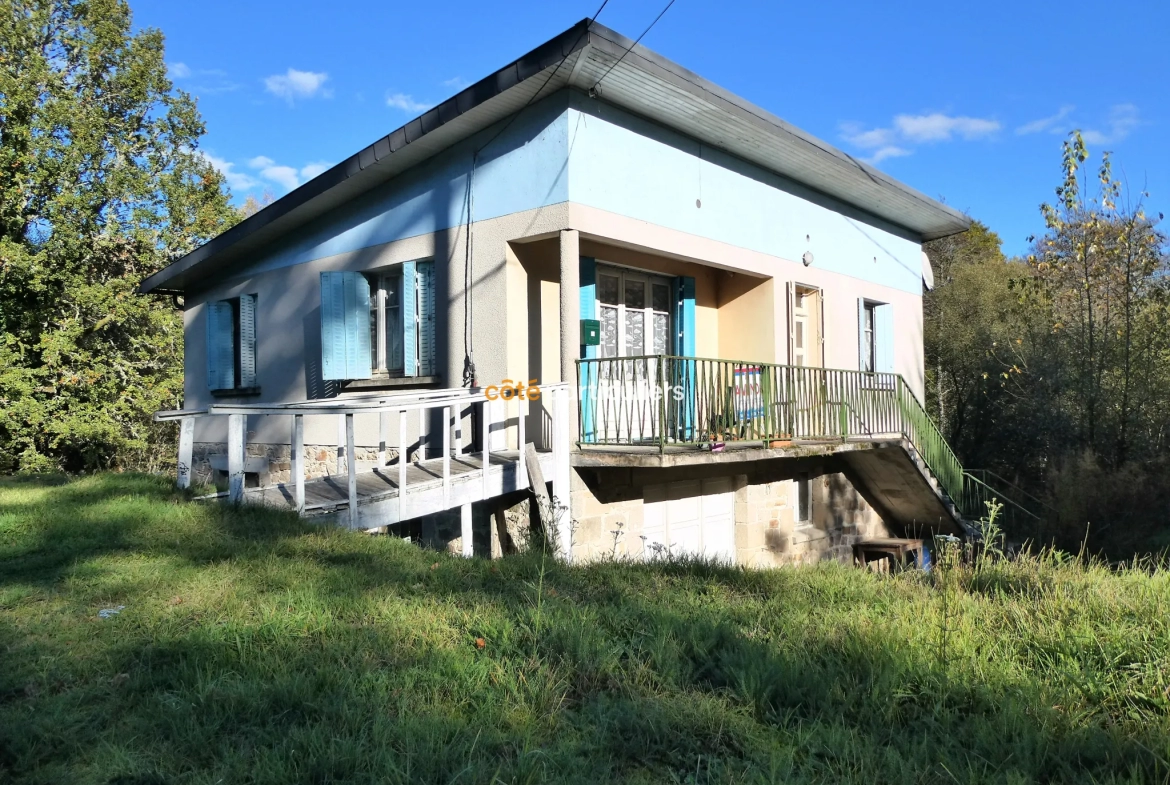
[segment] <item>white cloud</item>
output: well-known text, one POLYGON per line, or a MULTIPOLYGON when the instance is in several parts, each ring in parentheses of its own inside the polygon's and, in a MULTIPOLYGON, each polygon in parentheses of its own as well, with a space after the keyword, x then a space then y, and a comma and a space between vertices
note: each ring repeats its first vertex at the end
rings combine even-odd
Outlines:
POLYGON ((274 165, 275 161, 269 157, 261 155, 250 159, 247 163, 248 166, 254 169, 262 169, 274 165))
POLYGON ((1064 121, 1076 107, 1069 105, 1065 105, 1054 115, 1029 122, 1017 128, 1014 132, 1019 135, 1025 135, 1045 132, 1064 133, 1064 121))
POLYGON ((168 72, 170 76, 176 79, 182 79, 190 77, 192 74, 192 69, 184 63, 180 62, 177 62, 168 64, 168 72))
POLYGON ((1001 124, 994 120, 964 116, 952 116, 941 113, 917 115, 902 114, 895 116, 889 127, 866 128, 856 123, 844 123, 840 125, 841 138, 849 144, 868 153, 867 162, 874 164, 886 159, 911 155, 915 144, 951 141, 957 137, 968 141, 992 136, 1002 128, 1001 124))
POLYGON ((235 164, 201 150, 201 155, 224 177, 230 189, 234 191, 248 191, 259 186, 260 182, 246 173, 234 171, 235 164))
POLYGON ((1098 145, 1115 143, 1125 139, 1140 123, 1139 111, 1136 105, 1127 103, 1113 106, 1110 112, 1107 131, 1088 129, 1081 132, 1085 143, 1098 145))
POLYGON ((962 116, 954 117, 939 113, 933 113, 926 115, 898 115, 894 120, 894 125, 902 138, 915 142, 950 141, 955 134, 968 141, 991 135, 1000 130, 1002 126, 998 121, 962 116))
POLYGON ((333 164, 323 161, 318 161, 307 164, 301 168, 299 173, 302 180, 307 181, 327 171, 333 164))
POLYGON ((415 101, 412 96, 400 93, 395 93, 387 97, 386 102, 388 107, 399 109, 408 113, 420 113, 429 109, 432 105, 415 101))
POLYGON ((442 82, 442 86, 459 91, 469 86, 472 83, 459 76, 457 76, 442 82))
POLYGON ((893 145, 877 148, 867 160, 871 163, 876 164, 888 158, 901 157, 911 155, 913 151, 893 145))
POLYGON ((263 79, 267 91, 279 97, 283 98, 291 104, 296 99, 312 98, 318 95, 324 97, 330 97, 332 92, 324 88, 325 83, 329 78, 327 73, 321 72, 300 71, 290 67, 285 74, 272 75, 263 79))

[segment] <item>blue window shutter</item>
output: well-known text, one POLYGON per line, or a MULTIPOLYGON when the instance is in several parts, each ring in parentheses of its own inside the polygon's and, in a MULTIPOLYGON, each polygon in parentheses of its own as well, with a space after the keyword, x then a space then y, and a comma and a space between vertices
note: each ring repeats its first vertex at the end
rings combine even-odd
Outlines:
POLYGON ((675 279, 675 299, 676 305, 674 323, 675 336, 674 351, 676 355, 687 357, 694 357, 696 352, 695 278, 687 276, 682 276, 675 279))
POLYGON ((858 302, 858 369, 864 372, 865 368, 865 300, 859 297, 858 302))
POLYGON ((419 376, 436 375, 435 311, 434 262, 418 262, 416 266, 418 275, 418 291, 419 313, 418 325, 419 361, 419 376))
POLYGON ((415 262, 405 262, 402 266, 402 297, 404 364, 404 375, 410 377, 419 376, 418 364, 419 348, 417 325, 418 310, 417 291, 417 271, 415 262))
POLYGON ((345 296, 345 349, 346 379, 367 379, 371 377, 372 363, 369 322, 370 318, 370 294, 369 283, 363 274, 354 272, 343 273, 345 296))
POLYGON ((233 309, 230 301, 214 301, 207 304, 207 361, 209 390, 230 389, 235 388, 235 343, 233 309))
POLYGON ((320 274, 321 288, 322 378, 326 380, 368 379, 371 375, 369 323, 369 285, 362 274, 354 272, 324 272, 320 274))
MULTIPOLYGON (((673 280, 674 300, 673 328, 674 332, 672 346, 675 356, 694 358, 696 350, 695 278, 681 275, 673 280)), ((678 402, 675 417, 677 430, 674 437, 683 441, 692 441, 696 435, 696 368, 693 360, 684 360, 676 365, 672 383, 682 389, 682 400, 678 402)))
POLYGON ((256 378, 256 308, 257 294, 239 296, 239 359, 240 375, 239 386, 244 388, 255 387, 257 383, 256 378))
POLYGON ((887 373, 893 373, 895 369, 894 354, 894 332, 893 309, 892 305, 884 304, 875 307, 875 330, 875 368, 878 372, 887 373))
MULTIPOLYGON (((597 319, 596 302, 596 262, 594 258, 588 257, 580 257, 579 266, 579 282, 580 292, 579 299, 580 319, 597 319)), ((597 358, 599 346, 582 346, 580 358, 597 358)))

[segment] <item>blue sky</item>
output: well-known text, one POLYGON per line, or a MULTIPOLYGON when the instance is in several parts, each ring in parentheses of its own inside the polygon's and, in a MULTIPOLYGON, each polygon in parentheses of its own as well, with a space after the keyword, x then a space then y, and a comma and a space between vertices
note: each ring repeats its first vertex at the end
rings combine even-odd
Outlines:
MULTIPOLYGON (((1164 144, 1170 122, 1170 50, 1163 39, 1170 26, 1170 2, 1088 3, 985 0, 981 3, 772 2, 679 0, 642 42, 652 49, 928 194, 984 221, 1002 236, 1007 253, 1025 253, 1028 235, 1044 230, 1037 205, 1051 198, 1059 180, 1061 136, 1073 127, 1084 130, 1093 152, 1110 149, 1135 194, 1148 189, 1151 209, 1170 213, 1170 168, 1164 144)), ((208 130, 202 146, 231 182, 236 201, 269 190, 278 196, 594 12, 600 0, 399 3, 359 2, 131 0, 137 25, 159 27, 167 37, 167 57, 175 84, 197 96, 208 130)), ((666 0, 610 0, 598 20, 634 39, 659 12, 666 0)))

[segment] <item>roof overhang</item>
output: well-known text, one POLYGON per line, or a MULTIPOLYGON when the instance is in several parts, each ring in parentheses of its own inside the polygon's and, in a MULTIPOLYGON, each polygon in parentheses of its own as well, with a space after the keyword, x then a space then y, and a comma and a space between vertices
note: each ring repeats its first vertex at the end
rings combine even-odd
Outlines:
POLYGON ((968 218, 752 104, 601 25, 585 20, 411 121, 144 280, 140 292, 176 293, 184 291, 202 278, 252 254, 269 243, 548 95, 569 87, 588 92, 605 76, 597 97, 824 194, 903 229, 925 241, 962 232, 970 226, 968 218))

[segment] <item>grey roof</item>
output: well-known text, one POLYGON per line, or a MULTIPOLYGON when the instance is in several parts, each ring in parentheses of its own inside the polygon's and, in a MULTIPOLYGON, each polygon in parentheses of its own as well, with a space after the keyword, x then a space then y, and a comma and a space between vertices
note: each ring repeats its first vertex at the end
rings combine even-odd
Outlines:
POLYGON ((488 127, 544 97, 567 87, 588 92, 615 63, 602 84, 599 98, 811 188, 928 240, 965 231, 970 224, 965 215, 928 197, 699 76, 602 25, 583 21, 394 131, 144 280, 140 292, 181 292, 197 280, 244 257, 287 232, 335 208, 473 134, 488 127))

